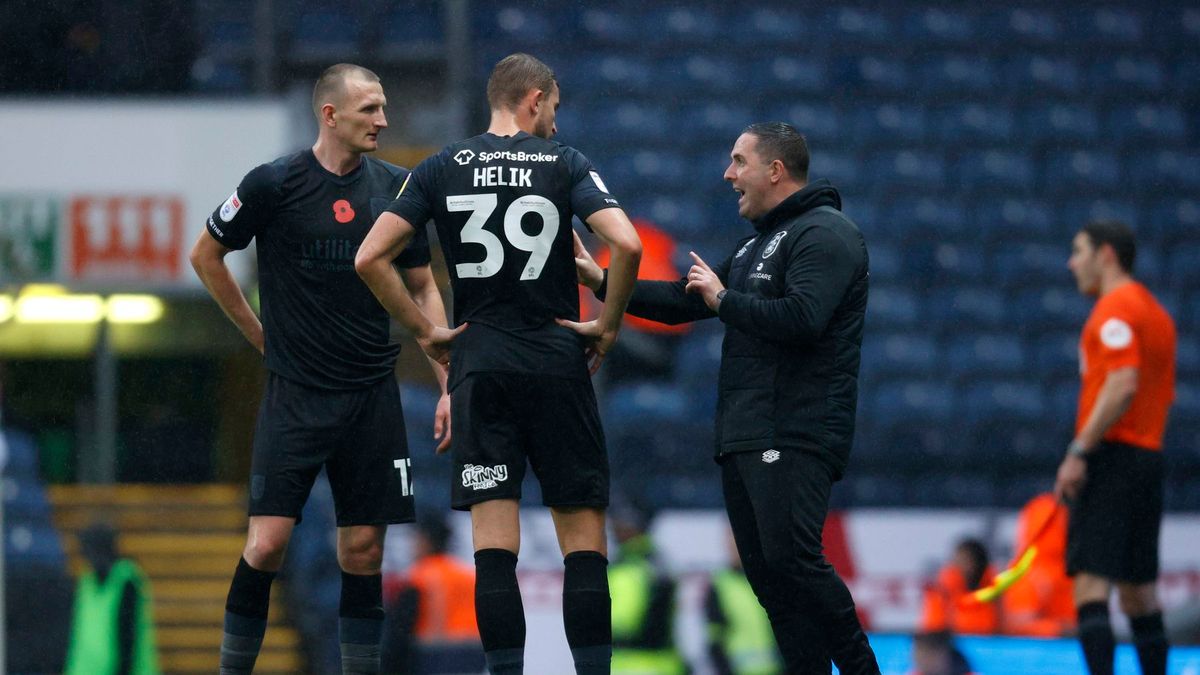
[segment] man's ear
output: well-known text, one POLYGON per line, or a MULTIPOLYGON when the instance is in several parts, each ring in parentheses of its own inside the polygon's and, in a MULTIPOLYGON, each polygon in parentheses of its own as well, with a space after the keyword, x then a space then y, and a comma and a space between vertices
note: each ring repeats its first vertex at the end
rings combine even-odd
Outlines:
POLYGON ((540 106, 546 101, 546 92, 540 89, 532 89, 527 95, 527 104, 528 110, 531 116, 536 116, 540 109, 540 106))
POLYGON ((321 121, 323 125, 331 128, 336 127, 336 110, 333 104, 329 103, 325 103, 321 108, 321 121))
POLYGON ((771 162, 769 170, 769 178, 772 183, 779 183, 786 175, 787 171, 781 160, 777 159, 771 162))

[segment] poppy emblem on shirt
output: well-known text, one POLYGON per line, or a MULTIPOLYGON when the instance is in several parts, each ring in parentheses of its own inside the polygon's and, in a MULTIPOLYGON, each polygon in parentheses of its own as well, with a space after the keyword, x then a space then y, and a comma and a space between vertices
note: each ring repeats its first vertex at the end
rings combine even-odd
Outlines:
POLYGON ((764 250, 761 257, 765 259, 771 256, 778 248, 781 241, 786 235, 788 231, 781 231, 774 235, 764 250))
POLYGON ((351 222, 355 217, 355 213, 349 202, 343 198, 333 203, 332 208, 336 221, 343 224, 351 222))

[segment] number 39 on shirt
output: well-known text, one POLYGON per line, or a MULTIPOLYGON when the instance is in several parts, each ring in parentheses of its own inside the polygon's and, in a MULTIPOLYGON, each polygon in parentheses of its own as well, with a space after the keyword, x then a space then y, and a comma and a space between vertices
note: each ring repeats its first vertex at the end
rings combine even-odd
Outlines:
MULTIPOLYGON (((517 198, 509 205, 504 214, 503 229, 505 237, 514 248, 531 253, 520 275, 520 280, 537 280, 541 274, 560 226, 559 211, 549 199, 536 195, 525 195, 517 198), (541 217, 543 228, 534 236, 526 234, 521 225, 522 218, 528 213, 536 213, 541 217)), ((471 211, 470 215, 464 225, 460 235, 462 242, 482 244, 487 254, 482 261, 471 263, 458 263, 455 270, 460 278, 488 278, 498 273, 505 263, 505 249, 499 237, 483 228, 497 208, 498 199, 496 194, 482 194, 446 196, 447 210, 451 212, 471 211)))

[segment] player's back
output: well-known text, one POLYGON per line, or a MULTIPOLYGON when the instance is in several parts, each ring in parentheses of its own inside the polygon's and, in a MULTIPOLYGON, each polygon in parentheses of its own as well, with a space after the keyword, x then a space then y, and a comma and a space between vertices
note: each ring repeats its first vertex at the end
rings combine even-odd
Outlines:
POLYGON ((573 215, 584 218, 603 208, 619 206, 582 155, 570 147, 522 132, 509 137, 487 133, 453 144, 419 166, 391 210, 417 225, 432 217, 450 271, 456 324, 472 325, 455 343, 455 370, 459 373, 484 370, 544 373, 575 377, 587 376, 577 335, 554 324, 554 318, 578 320, 579 309, 571 227, 573 215))

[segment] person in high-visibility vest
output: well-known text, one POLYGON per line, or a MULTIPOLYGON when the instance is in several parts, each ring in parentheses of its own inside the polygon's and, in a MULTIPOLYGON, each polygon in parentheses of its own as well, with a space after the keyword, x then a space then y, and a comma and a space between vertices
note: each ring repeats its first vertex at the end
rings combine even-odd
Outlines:
POLYGON ((72 628, 67 658, 66 675, 156 675, 160 672, 156 646, 149 585, 143 573, 134 561, 119 556, 116 549, 115 532, 105 525, 93 525, 79 534, 81 548, 88 566, 79 579, 74 606, 72 628))
POLYGON ((608 568, 613 640, 612 675, 684 675, 689 670, 675 646, 674 631, 676 583, 661 570, 656 560, 653 541, 648 532, 650 514, 632 505, 615 501, 610 509, 610 516, 618 546, 617 558, 608 568))
POLYGON ((951 631, 958 634, 988 635, 1000 632, 1001 620, 999 608, 995 603, 968 602, 964 599, 973 592, 992 583, 995 577, 995 569, 990 563, 986 546, 978 540, 969 538, 961 541, 956 545, 952 560, 944 566, 927 586, 924 592, 924 603, 919 628, 924 632, 951 631))
POLYGON ((718 675, 776 675, 782 672, 783 665, 767 615, 754 592, 743 570, 740 557, 731 540, 730 547, 730 566, 714 572, 705 604, 708 627, 709 654, 718 675))

